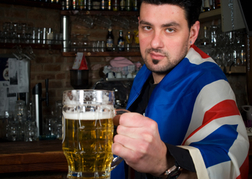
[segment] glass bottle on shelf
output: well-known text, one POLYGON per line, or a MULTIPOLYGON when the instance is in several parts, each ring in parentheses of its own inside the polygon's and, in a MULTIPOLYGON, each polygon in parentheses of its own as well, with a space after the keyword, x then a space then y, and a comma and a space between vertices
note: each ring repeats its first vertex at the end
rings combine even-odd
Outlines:
POLYGON ((132 36, 130 31, 128 31, 128 32, 125 39, 126 39, 126 50, 128 51, 132 50, 129 48, 131 48, 132 40, 132 36))
POLYGON ((215 10, 216 8, 216 0, 210 0, 210 6, 211 10, 215 10))
POLYGON ((131 9, 131 0, 126 0, 126 11, 130 11, 131 9))
POLYGON ((66 6, 64 5, 66 5, 66 1, 64 0, 62 0, 61 3, 62 10, 66 10, 66 6))
POLYGON ((77 9, 84 10, 84 0, 78 0, 78 5, 77 9))
POLYGON ((101 6, 101 1, 99 0, 93 0, 92 3, 92 9, 95 10, 99 10, 101 6))
POLYGON ((108 0, 101 0, 101 10, 107 10, 108 8, 108 0))
POLYGON ((83 51, 85 52, 89 51, 89 48, 88 44, 89 46, 89 42, 88 38, 89 34, 87 34, 83 36, 82 43, 83 51))
POLYGON ((87 9, 90 10, 92 9, 92 0, 87 0, 87 9))
POLYGON ((78 41, 77 36, 76 34, 73 34, 71 40, 70 44, 71 42, 71 51, 76 52, 77 50, 77 45, 78 41))
POLYGON ((210 11, 210 4, 209 0, 204 0, 203 11, 204 12, 210 11))
POLYGON ((217 9, 221 7, 221 3, 220 0, 215 0, 215 1, 216 6, 215 4, 216 8, 217 9))
POLYGON ((217 25, 213 25, 211 26, 210 27, 210 42, 214 48, 215 47, 217 46, 217 37, 219 33, 219 27, 217 25))
POLYGON ((113 11, 118 11, 118 5, 119 7, 118 1, 120 0, 114 0, 112 1, 113 11))
POLYGON ((118 51, 124 51, 124 43, 123 32, 121 29, 119 32, 119 36, 117 45, 118 47, 118 51))
POLYGON ((120 11, 124 11, 125 9, 125 0, 120 0, 120 11))
POLYGON ((133 11, 138 11, 138 0, 133 0, 133 11))
POLYGON ((109 51, 113 51, 114 39, 113 33, 112 32, 112 28, 110 28, 109 27, 107 36, 106 41, 106 50, 109 51))
POLYGON ((108 10, 112 10, 112 0, 108 0, 108 8, 107 6, 108 10))
POLYGON ((65 3, 65 8, 66 10, 70 10, 72 7, 71 8, 72 3, 71 0, 66 0, 65 3))
POLYGON ((78 0, 72 0, 72 9, 75 10, 77 9, 77 5, 76 7, 77 3, 76 1, 78 0))
POLYGON ((209 34, 209 30, 208 30, 207 26, 204 26, 203 33, 203 37, 201 43, 201 45, 206 46, 210 44, 209 34))

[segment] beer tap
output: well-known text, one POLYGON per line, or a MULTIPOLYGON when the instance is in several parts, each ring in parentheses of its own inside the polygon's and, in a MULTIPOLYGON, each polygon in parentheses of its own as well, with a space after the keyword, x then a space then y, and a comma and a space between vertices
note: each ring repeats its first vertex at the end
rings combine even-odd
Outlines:
POLYGON ((37 137, 39 138, 43 133, 42 134, 43 126, 42 108, 42 103, 45 99, 46 103, 46 105, 49 106, 49 100, 48 87, 49 79, 45 79, 45 83, 46 91, 45 98, 42 98, 42 84, 40 83, 36 84, 33 88, 32 90, 33 100, 35 116, 35 120, 37 128, 37 137))

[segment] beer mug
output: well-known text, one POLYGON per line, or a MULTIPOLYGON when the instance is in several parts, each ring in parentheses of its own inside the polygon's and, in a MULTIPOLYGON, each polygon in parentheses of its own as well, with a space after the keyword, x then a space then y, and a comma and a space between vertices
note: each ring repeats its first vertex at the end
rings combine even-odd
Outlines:
POLYGON ((115 116, 114 101, 114 92, 112 91, 102 90, 85 89, 81 90, 69 90, 63 92, 63 106, 62 110, 63 114, 63 120, 62 127, 63 125, 62 148, 68 164, 68 171, 67 178, 75 178, 90 179, 92 178, 109 179, 111 170, 117 166, 123 159, 119 157, 113 158, 112 150, 113 136, 114 130, 113 117, 115 116))

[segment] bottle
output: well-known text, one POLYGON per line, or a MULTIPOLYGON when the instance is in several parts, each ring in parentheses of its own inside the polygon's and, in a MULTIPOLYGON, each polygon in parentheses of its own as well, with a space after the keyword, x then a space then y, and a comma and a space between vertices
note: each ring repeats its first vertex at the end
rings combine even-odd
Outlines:
POLYGON ((204 26, 203 37, 202 42, 201 40, 201 45, 206 46, 210 45, 209 32, 207 26, 204 26))
POLYGON ((77 5, 76 0, 72 0, 72 9, 75 10, 77 9, 76 5, 76 3, 77 5))
POLYGON ((108 8, 107 6, 108 10, 112 10, 112 0, 108 0, 108 8))
POLYGON ((108 0, 101 0, 101 10, 107 10, 108 8, 108 0))
POLYGON ((125 0, 120 0, 120 11, 124 11, 125 9, 125 0))
POLYGON ((112 28, 109 28, 108 31, 106 43, 106 50, 108 51, 112 51, 113 49, 114 41, 114 37, 112 32, 112 28))
POLYGON ((131 9, 131 0, 126 0, 126 11, 130 11, 131 9))
POLYGON ((99 0, 93 0, 92 3, 92 9, 95 10, 99 10, 101 6, 101 1, 99 0))
POLYGON ((112 1, 113 11, 118 11, 118 5, 119 7, 118 0, 114 0, 112 1))
POLYGON ((61 2, 62 10, 66 10, 66 5, 65 7, 66 1, 67 0, 62 0, 61 2))
POLYGON ((124 43, 123 32, 121 29, 119 32, 119 36, 117 45, 118 47, 118 51, 124 51, 124 43))
POLYGON ((86 10, 87 8, 87 0, 83 0, 83 9, 86 10))
POLYGON ((210 0, 210 6, 211 10, 215 10, 216 8, 216 1, 214 0, 210 0))
POLYGON ((92 9, 92 1, 91 0, 87 0, 87 9, 90 10, 92 9))
POLYGON ((203 12, 211 11, 210 10, 210 4, 209 0, 204 0, 203 12))
POLYGON ((65 8, 66 10, 70 10, 71 8, 72 3, 71 0, 66 0, 65 3, 65 8))
POLYGON ((133 11, 138 11, 138 0, 133 0, 133 11))
POLYGON ((221 3, 220 0, 215 0, 215 2, 216 6, 215 4, 216 9, 220 8, 221 7, 221 3))
POLYGON ((37 42, 38 44, 42 43, 42 39, 41 41, 42 36, 42 32, 40 28, 38 28, 37 31, 37 42))
POLYGON ((130 47, 132 43, 132 38, 131 33, 129 30, 125 38, 126 40, 126 50, 129 51, 130 51, 130 48, 132 47, 130 47))
POLYGON ((84 8, 84 0, 78 0, 78 7, 79 5, 78 9, 83 10, 84 8))

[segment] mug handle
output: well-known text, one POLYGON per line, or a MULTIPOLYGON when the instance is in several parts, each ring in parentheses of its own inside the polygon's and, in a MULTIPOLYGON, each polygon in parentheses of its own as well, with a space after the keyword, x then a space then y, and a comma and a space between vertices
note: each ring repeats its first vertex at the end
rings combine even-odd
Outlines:
POLYGON ((243 105, 242 108, 245 112, 249 112, 249 108, 251 108, 252 106, 248 105, 243 105))
MULTIPOLYGON (((118 156, 116 157, 114 157, 111 164, 111 170, 112 170, 121 163, 124 159, 118 156)), ((129 112, 128 110, 124 109, 116 109, 116 115, 120 115, 124 113, 129 112)), ((116 125, 118 125, 118 120, 117 123, 116 125)), ((119 119, 120 118, 116 119, 119 120, 119 119)))
POLYGON ((124 159, 118 156, 116 157, 114 157, 111 164, 111 170, 112 170, 118 166, 124 159))

